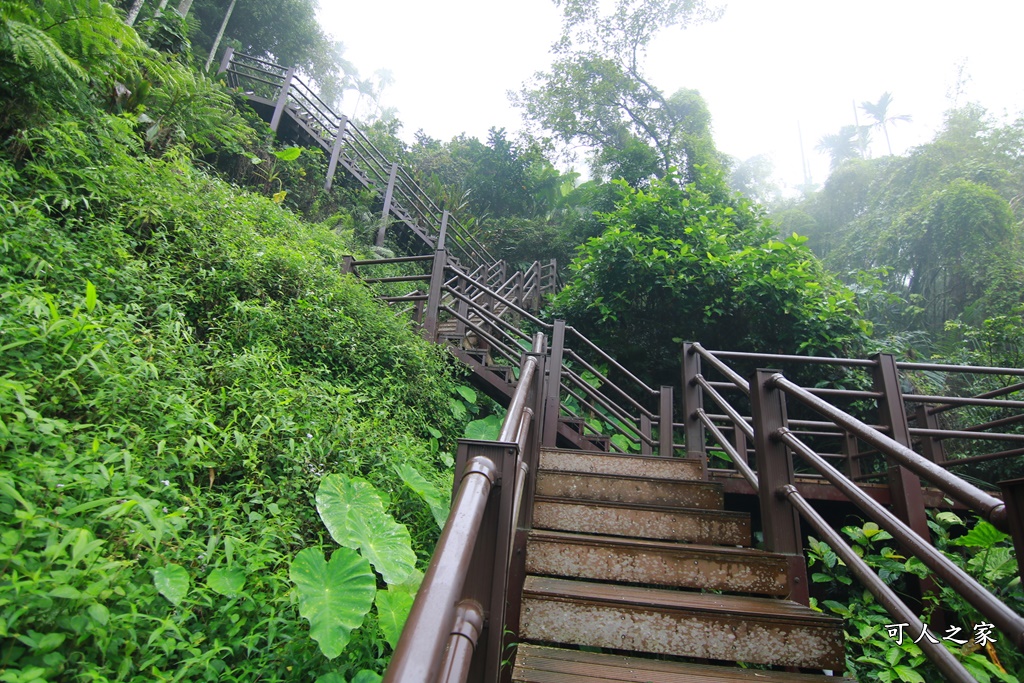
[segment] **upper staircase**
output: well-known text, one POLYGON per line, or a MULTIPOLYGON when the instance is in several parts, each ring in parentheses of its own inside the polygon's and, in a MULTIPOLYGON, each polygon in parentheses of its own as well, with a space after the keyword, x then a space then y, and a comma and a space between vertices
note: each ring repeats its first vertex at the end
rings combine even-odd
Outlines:
MULTIPOLYGON (((812 500, 871 519, 889 532, 905 556, 917 558, 1000 630, 1001 637, 1024 650, 1024 620, 932 546, 924 508, 953 503, 1012 533, 1018 551, 1024 551, 1024 480, 1003 482, 1001 498, 982 490, 948 471, 959 464, 1021 455, 1024 443, 954 461, 946 457, 944 444, 952 440, 1024 442, 1024 435, 1007 428, 1024 422, 1024 401, 1007 398, 1024 389, 1022 380, 969 395, 937 396, 904 392, 907 374, 961 373, 970 377, 1024 377, 1024 370, 899 363, 884 353, 869 359, 838 359, 709 351, 694 343, 683 345, 681 384, 651 388, 574 328, 536 316, 544 297, 558 289, 554 262, 516 269, 493 257, 474 235, 433 202, 404 169, 381 154, 350 120, 331 111, 291 69, 227 50, 220 69, 282 137, 329 152, 328 189, 338 168, 380 198, 383 218, 377 244, 389 237, 406 255, 390 259, 346 260, 344 267, 469 367, 474 384, 509 411, 495 441, 459 441, 452 509, 384 680, 389 681, 517 681, 525 683, 748 681, 817 681, 845 670, 843 623, 812 608, 803 545, 808 532, 825 541, 897 623, 920 633, 920 597, 935 589, 934 578, 920 582, 909 604, 874 573, 812 500), (824 366, 859 389, 801 387, 773 368, 824 366), (958 425, 949 416, 960 407, 989 410, 993 417, 958 425)), ((945 647, 922 640, 919 645, 947 680, 968 683, 974 679, 945 647)))

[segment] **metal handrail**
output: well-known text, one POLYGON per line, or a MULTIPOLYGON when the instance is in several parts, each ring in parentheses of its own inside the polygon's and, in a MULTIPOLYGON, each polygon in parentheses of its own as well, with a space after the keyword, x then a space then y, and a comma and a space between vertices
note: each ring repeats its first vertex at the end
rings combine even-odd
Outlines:
MULTIPOLYGON (((922 630, 926 627, 896 594, 818 513, 799 493, 795 486, 787 485, 781 492, 787 501, 809 522, 866 588, 878 599, 880 604, 896 619, 903 623, 909 624, 916 623, 921 624, 922 630)), ((945 676, 947 680, 956 683, 975 683, 976 679, 963 666, 941 643, 933 643, 925 637, 919 645, 945 676)))
POLYGON ((987 520, 1002 529, 1007 529, 1007 515, 1005 503, 950 473, 890 437, 871 428, 856 418, 835 407, 787 379, 780 373, 774 373, 768 382, 813 410, 837 423, 862 440, 874 446, 915 473, 931 482, 953 498, 982 513, 987 520))
MULTIPOLYGON (((868 495, 794 435, 786 428, 781 428, 774 435, 808 463, 919 559, 941 578, 956 588, 957 592, 988 618, 998 628, 1010 637, 1018 648, 1024 650, 1024 619, 991 594, 978 582, 900 520, 868 495)), ((774 382, 777 387, 785 391, 778 383, 774 382)))
MULTIPOLYGON (((443 670, 447 681, 465 681, 469 671, 468 661, 473 647, 454 655, 450 652, 446 663, 445 651, 451 635, 461 636, 467 606, 460 602, 489 497, 498 479, 498 466, 489 458, 477 455, 467 463, 452 508, 418 592, 383 680, 387 683, 435 683, 443 670)), ((521 367, 520 379, 506 415, 497 443, 502 444, 512 443, 520 445, 515 469, 517 481, 503 483, 514 487, 513 510, 517 512, 524 487, 519 478, 527 473, 522 466, 526 431, 532 418, 532 410, 525 404, 537 374, 538 356, 544 344, 544 336, 539 332, 533 339, 532 353, 527 355, 521 367)), ((484 621, 479 618, 474 629, 477 637, 484 621)), ((471 636, 470 645, 476 644, 471 636)))

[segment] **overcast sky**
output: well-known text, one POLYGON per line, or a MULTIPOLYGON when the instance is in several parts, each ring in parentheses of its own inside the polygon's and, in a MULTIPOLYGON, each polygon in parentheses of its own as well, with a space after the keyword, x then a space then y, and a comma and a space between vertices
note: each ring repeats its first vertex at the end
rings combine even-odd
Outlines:
MULTIPOLYGON (((941 125, 943 112, 950 106, 960 63, 967 80, 960 102, 977 101, 998 116, 1017 117, 1024 109, 1024 91, 1020 31, 1024 23, 1024 3, 1017 0, 857 0, 725 0, 726 14, 716 23, 662 33, 651 49, 645 67, 653 82, 668 94, 681 87, 699 89, 711 109, 716 143, 722 151, 742 159, 765 153, 773 159, 778 180, 793 186, 802 181, 798 125, 814 182, 826 179, 829 159, 813 149, 820 137, 854 122, 854 102, 875 101, 887 90, 894 95, 891 113, 912 115, 913 121, 889 128, 895 153, 929 140, 941 125)), ((559 32, 560 16, 551 0, 520 0, 500 3, 483 0, 377 0, 373 3, 321 0, 322 25, 347 46, 345 56, 366 76, 381 68, 390 70, 395 80, 384 93, 384 105, 397 107, 406 140, 418 129, 444 141, 462 132, 483 138, 492 125, 515 131, 522 126, 520 113, 510 106, 506 93, 552 62, 549 49, 559 32)), ((872 151, 876 156, 885 152, 880 131, 872 151)))

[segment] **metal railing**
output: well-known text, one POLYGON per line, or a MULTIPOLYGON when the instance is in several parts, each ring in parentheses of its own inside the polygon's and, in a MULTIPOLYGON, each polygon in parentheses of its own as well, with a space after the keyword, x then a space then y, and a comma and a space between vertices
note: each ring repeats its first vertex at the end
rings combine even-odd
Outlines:
MULTIPOLYGON (((1018 552, 1024 545, 1019 506, 1010 505, 946 470, 947 462, 938 463, 912 449, 912 445, 927 450, 926 439, 983 438, 1017 441, 1020 435, 983 432, 986 428, 1019 424, 1022 420, 1010 416, 958 430, 908 426, 916 421, 906 417, 905 403, 939 406, 925 409, 933 415, 966 406, 1019 410, 1024 402, 994 399, 1024 389, 1020 383, 965 398, 902 393, 899 373, 925 370, 1011 377, 1024 375, 1020 369, 897 363, 890 355, 880 354, 870 359, 840 359, 714 352, 692 343, 683 349, 684 412, 689 454, 707 457, 708 450, 724 451, 759 499, 766 548, 791 556, 791 594, 806 601, 808 593, 799 522, 801 516, 826 541, 897 622, 926 627, 901 598, 874 572, 835 529, 818 513, 801 492, 794 465, 794 455, 900 543, 906 555, 916 557, 1004 633, 1020 649, 1024 650, 1024 619, 933 546, 926 521, 921 479, 998 527, 1011 530, 1018 552), (722 359, 728 358, 768 365, 788 363, 832 365, 869 371, 873 390, 804 388, 776 370, 757 369, 748 381, 722 359), (878 502, 857 483, 861 469, 859 443, 871 446, 870 459, 886 459, 884 474, 889 482, 893 511, 878 502), (873 401, 878 424, 870 424, 829 402, 839 399, 855 402, 873 401), (843 453, 823 454, 810 444, 828 439, 840 439, 843 453), (790 413, 810 410, 818 419, 789 419, 790 413), (703 375, 704 368, 725 379, 711 382, 703 375), (714 404, 716 413, 706 412, 705 401, 714 404), (837 460, 847 466, 844 474, 833 463, 837 460), (740 396, 729 401, 727 391, 740 396)), ((924 639, 917 643, 950 681, 975 680, 943 645, 924 639)), ((1022 494, 1018 482, 1012 482, 1004 497, 1022 494)), ((919 589, 926 592, 934 586, 928 578, 919 589)))
MULTIPOLYGON (((286 113, 308 134, 311 142, 320 146, 330 157, 325 187, 330 190, 338 166, 343 167, 364 186, 378 193, 383 198, 382 224, 377 237, 378 246, 383 244, 388 224, 392 218, 403 224, 431 250, 442 241, 440 235, 447 232, 449 246, 467 266, 484 265, 492 267, 499 263, 467 227, 437 205, 416 182, 408 170, 386 156, 352 120, 333 111, 295 70, 227 48, 219 68, 230 87, 242 89, 248 98, 273 108, 269 124, 276 133, 286 113)), ((545 278, 551 287, 557 285, 557 274, 538 269, 537 278, 545 278)))
POLYGON ((418 683, 450 682, 459 683, 468 680, 497 680, 508 622, 519 619, 516 611, 507 609, 522 587, 521 551, 525 537, 515 530, 528 527, 532 504, 528 479, 536 471, 538 460, 536 427, 531 417, 543 408, 544 334, 535 334, 530 353, 523 355, 518 383, 497 442, 460 441, 457 472, 461 472, 451 510, 384 678, 385 682, 418 683))

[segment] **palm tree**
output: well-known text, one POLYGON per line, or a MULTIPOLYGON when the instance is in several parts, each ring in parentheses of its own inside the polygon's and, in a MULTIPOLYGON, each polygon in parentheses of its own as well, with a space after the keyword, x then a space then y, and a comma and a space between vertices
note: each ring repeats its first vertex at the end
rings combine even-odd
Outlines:
POLYGON ((871 117, 875 122, 873 127, 881 127, 885 136, 889 155, 892 155, 891 145, 887 129, 887 124, 903 121, 907 122, 911 121, 911 116, 906 114, 889 116, 888 111, 893 99, 890 92, 885 92, 876 103, 865 101, 861 103, 861 109, 871 117))
POLYGON ((828 154, 831 159, 830 170, 835 170, 845 161, 856 158, 862 158, 861 148, 858 142, 859 133, 857 127, 852 125, 842 126, 839 132, 823 136, 816 146, 816 150, 828 154))

